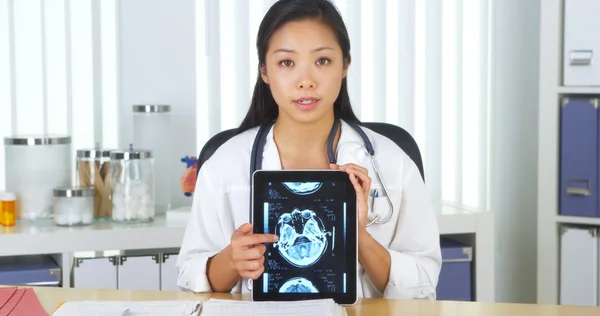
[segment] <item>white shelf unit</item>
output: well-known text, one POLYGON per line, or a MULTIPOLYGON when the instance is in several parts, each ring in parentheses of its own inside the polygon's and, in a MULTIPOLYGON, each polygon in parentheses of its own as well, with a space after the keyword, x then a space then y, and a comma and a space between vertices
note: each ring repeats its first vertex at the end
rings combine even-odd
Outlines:
MULTIPOLYGON (((33 225, 24 223, 13 227, 3 227, 0 231, 0 256, 51 254, 62 269, 62 287, 69 287, 71 283, 71 273, 75 257, 85 257, 87 253, 99 253, 105 256, 114 256, 125 252, 154 253, 159 249, 179 249, 187 222, 185 218, 172 220, 163 215, 157 217, 152 223, 126 225, 109 221, 97 222, 88 226, 68 228, 55 226, 51 220, 33 225)), ((473 254, 475 287, 475 296, 477 301, 486 302, 493 302, 495 298, 494 236, 490 232, 494 231, 494 221, 492 212, 473 212, 444 206, 437 218, 441 236, 454 236, 472 241, 474 250, 473 254)))
POLYGON ((561 98, 565 96, 600 96, 600 86, 563 86, 563 49, 564 33, 563 29, 564 11, 564 0, 542 0, 540 4, 541 13, 540 18, 539 110, 538 158, 537 235, 537 304, 559 304, 560 282, 560 225, 600 226, 600 218, 565 216, 559 214, 560 160, 560 114, 561 98))
POLYGON ((558 96, 559 95, 600 95, 600 87, 581 87, 563 86, 559 86, 557 89, 558 96))

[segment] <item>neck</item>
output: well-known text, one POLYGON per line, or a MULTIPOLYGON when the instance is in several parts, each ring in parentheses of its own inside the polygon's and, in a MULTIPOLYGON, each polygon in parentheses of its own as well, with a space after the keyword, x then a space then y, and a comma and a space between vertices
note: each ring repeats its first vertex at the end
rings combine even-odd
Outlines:
MULTIPOLYGON (((334 118, 333 114, 317 122, 307 123, 303 123, 297 122, 287 117, 280 115, 275 124, 273 132, 274 139, 283 161, 295 157, 299 159, 303 159, 302 157, 312 156, 316 155, 325 158, 327 157, 327 147, 328 139, 334 122, 334 118)), ((339 127, 334 140, 333 148, 335 148, 341 129, 339 127)))

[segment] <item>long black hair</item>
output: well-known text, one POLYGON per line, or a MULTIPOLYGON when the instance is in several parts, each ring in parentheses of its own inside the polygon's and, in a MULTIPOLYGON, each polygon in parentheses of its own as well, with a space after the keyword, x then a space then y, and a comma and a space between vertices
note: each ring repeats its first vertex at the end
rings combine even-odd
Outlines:
MULTIPOLYGON (((260 24, 256 44, 258 55, 258 74, 249 110, 237 131, 238 135, 244 131, 258 126, 267 121, 277 119, 279 112, 278 107, 267 84, 262 80, 260 69, 266 64, 266 56, 269 46, 269 41, 274 32, 288 22, 309 19, 317 19, 331 27, 335 33, 336 37, 341 48, 345 65, 350 65, 350 41, 346 27, 340 14, 332 3, 328 0, 279 0, 268 11, 260 24)), ((346 121, 361 124, 352 110, 345 77, 342 81, 340 92, 334 103, 334 112, 336 116, 346 121)))

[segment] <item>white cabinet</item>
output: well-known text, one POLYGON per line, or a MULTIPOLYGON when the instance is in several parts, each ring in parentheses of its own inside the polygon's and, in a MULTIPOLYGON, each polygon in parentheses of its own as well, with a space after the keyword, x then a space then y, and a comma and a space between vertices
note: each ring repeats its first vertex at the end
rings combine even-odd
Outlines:
POLYGON ((119 256, 120 265, 118 267, 118 289, 133 290, 160 290, 160 269, 159 254, 154 255, 132 256, 119 256))
POLYGON ((170 291, 178 291, 181 289, 177 285, 177 279, 178 275, 176 267, 176 263, 178 256, 177 254, 162 254, 161 273, 161 290, 170 291))
POLYGON ((600 34, 596 30, 600 30, 600 19, 597 18, 600 11, 600 1, 596 0, 564 0, 564 39, 563 54, 564 86, 600 86, 600 34))
POLYGON ((594 306, 598 306, 598 282, 599 268, 598 264, 599 256, 598 228, 574 227, 564 226, 560 228, 561 232, 560 241, 560 305, 594 306))
POLYGON ((73 287, 76 288, 111 289, 117 289, 117 257, 101 257, 97 258, 74 258, 73 277, 73 287))
POLYGON ((148 252, 138 251, 129 253, 126 251, 119 255, 103 257, 103 256, 96 257, 76 258, 74 260, 72 285, 76 288, 91 288, 137 290, 155 290, 178 291, 176 263, 178 257, 177 253, 148 252))

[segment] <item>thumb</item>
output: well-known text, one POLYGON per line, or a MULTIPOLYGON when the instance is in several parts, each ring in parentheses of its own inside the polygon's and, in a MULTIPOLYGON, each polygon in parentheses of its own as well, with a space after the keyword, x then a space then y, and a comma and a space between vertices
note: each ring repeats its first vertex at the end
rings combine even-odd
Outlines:
POLYGON ((244 235, 248 234, 252 232, 252 225, 248 223, 242 225, 234 232, 239 235, 244 235))

